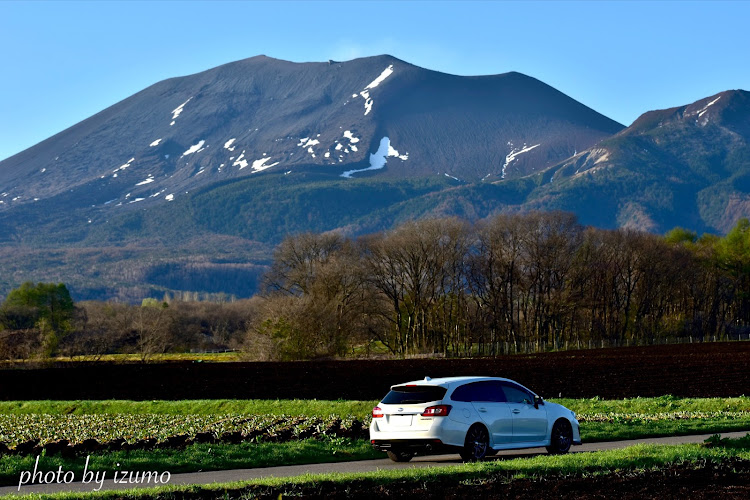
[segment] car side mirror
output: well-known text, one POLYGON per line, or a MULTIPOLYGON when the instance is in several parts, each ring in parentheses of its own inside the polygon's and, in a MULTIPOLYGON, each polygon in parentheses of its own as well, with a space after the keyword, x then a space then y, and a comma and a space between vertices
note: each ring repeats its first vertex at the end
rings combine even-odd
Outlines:
POLYGON ((537 410, 538 409, 540 405, 544 405, 544 401, 540 396, 536 395, 534 397, 534 406, 537 410))

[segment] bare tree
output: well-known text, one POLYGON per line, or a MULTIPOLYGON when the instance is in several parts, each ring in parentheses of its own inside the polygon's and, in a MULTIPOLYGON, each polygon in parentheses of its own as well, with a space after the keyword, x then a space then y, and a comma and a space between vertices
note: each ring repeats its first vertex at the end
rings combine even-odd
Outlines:
POLYGON ((276 291, 297 295, 308 293, 321 266, 327 262, 331 255, 340 250, 344 240, 336 233, 322 234, 305 233, 301 235, 286 237, 276 250, 271 268, 263 280, 266 293, 272 293, 276 291))
POLYGON ((169 323, 169 311, 164 308, 156 306, 142 306, 134 308, 131 326, 133 330, 135 337, 136 352, 140 355, 141 361, 145 361, 154 354, 167 352, 170 346, 169 323))

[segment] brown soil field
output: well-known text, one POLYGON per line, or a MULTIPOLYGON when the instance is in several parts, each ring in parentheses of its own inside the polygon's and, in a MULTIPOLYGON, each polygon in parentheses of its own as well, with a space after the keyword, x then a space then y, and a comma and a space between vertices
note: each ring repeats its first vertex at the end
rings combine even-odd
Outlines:
MULTIPOLYGON (((398 481, 382 485, 373 485, 364 481, 338 485, 323 483, 307 490, 283 492, 284 496, 293 495, 297 498, 322 498, 333 499, 356 498, 413 498, 446 499, 480 498, 487 499, 521 499, 554 500, 561 498, 623 500, 651 498, 728 499, 750 499, 750 461, 729 460, 722 463, 695 464, 691 463, 674 464, 667 467, 643 471, 629 470, 613 472, 594 476, 575 474, 565 476, 555 475, 526 479, 509 480, 501 475, 490 477, 474 482, 470 480, 454 484, 441 483, 433 485, 427 482, 398 481)), ((274 498, 283 491, 267 491, 260 496, 274 498)))
POLYGON ((687 397, 727 397, 750 394, 750 342, 707 343, 581 350, 529 355, 512 355, 489 358, 455 359, 357 360, 334 361, 218 363, 194 362, 130 363, 93 362, 65 363, 37 366, 26 364, 3 365, 0 369, 0 400, 79 399, 211 399, 228 398, 289 399, 343 399, 374 400, 383 397, 390 385, 420 378, 462 375, 500 376, 514 379, 545 397, 600 397, 609 399, 641 396, 645 397, 669 394, 687 397))

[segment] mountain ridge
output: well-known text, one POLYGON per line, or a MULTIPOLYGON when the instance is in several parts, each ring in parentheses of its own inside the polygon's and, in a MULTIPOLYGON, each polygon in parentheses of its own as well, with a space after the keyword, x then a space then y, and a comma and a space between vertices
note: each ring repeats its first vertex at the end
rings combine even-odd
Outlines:
POLYGON ((727 232, 740 217, 750 215, 750 92, 742 90, 727 90, 686 105, 644 113, 629 127, 541 173, 544 187, 535 196, 545 201, 531 204, 537 208, 563 206, 575 211, 575 206, 569 202, 574 193, 608 191, 607 198, 618 203, 611 215, 617 221, 616 226, 628 226, 651 231, 662 232, 679 225, 701 232, 727 232))

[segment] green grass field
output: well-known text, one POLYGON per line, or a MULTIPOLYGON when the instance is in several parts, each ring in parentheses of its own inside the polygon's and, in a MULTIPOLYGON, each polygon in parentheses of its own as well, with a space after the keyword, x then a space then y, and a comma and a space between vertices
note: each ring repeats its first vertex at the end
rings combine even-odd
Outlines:
POLYGON ((395 469, 364 473, 308 475, 291 478, 271 478, 242 482, 196 486, 170 486, 151 489, 84 494, 28 495, 13 498, 33 499, 44 498, 67 500, 77 498, 177 499, 187 496, 191 498, 281 498, 289 496, 319 495, 321 491, 336 491, 342 494, 350 490, 384 491, 391 483, 412 484, 418 489, 447 490, 459 484, 479 485, 488 481, 512 481, 525 478, 547 478, 568 475, 603 476, 614 471, 636 473, 673 464, 719 462, 731 459, 750 460, 750 435, 742 439, 715 441, 712 446, 698 445, 665 446, 639 445, 622 449, 590 453, 578 453, 559 456, 542 455, 529 458, 489 461, 441 467, 395 469))
MULTIPOLYGON (((218 422, 222 425, 243 415, 251 417, 275 417, 302 416, 312 418, 354 418, 368 424, 370 412, 376 401, 260 400, 111 401, 22 401, 0 402, 0 415, 11 424, 27 426, 29 430, 16 443, 35 437, 50 436, 47 440, 63 438, 79 442, 89 435, 96 437, 97 425, 112 427, 112 422, 125 433, 129 415, 138 422, 145 421, 150 427, 141 430, 152 436, 166 436, 176 432, 175 416, 187 416, 179 424, 194 425, 189 422, 218 422), (32 430, 32 424, 38 426, 39 431, 32 430)), ((673 435, 706 434, 750 429, 750 397, 701 399, 664 396, 656 398, 639 398, 620 400, 583 399, 577 400, 566 399, 559 402, 576 411, 581 422, 582 440, 590 442, 673 435)), ((166 470, 181 472, 349 460, 383 457, 382 453, 373 451, 365 439, 350 439, 325 436, 320 439, 293 440, 285 443, 265 442, 261 439, 237 444, 192 444, 183 449, 162 449, 107 452, 91 452, 92 460, 102 469, 110 468, 117 463, 127 470, 166 470)), ((0 482, 11 485, 20 471, 28 467, 32 456, 7 455, 0 457, 0 482)), ((76 471, 82 467, 82 457, 44 456, 40 457, 43 464, 76 471)), ((0 435, 10 436, 7 430, 0 429, 0 435)), ((136 435, 122 436, 133 439, 136 435)))
MULTIPOLYGON (((34 437, 49 441, 62 438, 80 442, 87 437, 98 437, 98 426, 106 426, 110 437, 112 426, 128 434, 125 438, 163 437, 186 432, 183 426, 200 431, 206 422, 225 427, 235 420, 242 422, 245 415, 253 420, 286 421, 287 417, 359 419, 367 426, 371 410, 377 401, 259 400, 111 401, 20 401, 0 402, 0 422, 25 428, 23 433, 0 429, 0 434, 10 446, 16 434, 15 444, 34 437), (134 428, 142 435, 137 437, 134 428)), ((620 400, 566 399, 558 401, 576 412, 580 421, 583 442, 604 441, 673 435, 706 434, 733 431, 750 430, 750 397, 701 399, 664 396, 656 398, 637 398, 620 400)), ((240 443, 191 444, 182 449, 135 450, 91 453, 92 466, 102 470, 113 470, 118 462, 124 470, 182 472, 353 460, 384 457, 384 453, 374 451, 366 440, 333 437, 325 435, 315 439, 295 439, 285 442, 264 442, 262 438, 240 443)), ((35 457, 31 455, 0 455, 0 484, 16 484, 19 471, 28 469, 35 457)), ((64 470, 81 471, 85 457, 46 456, 42 454, 39 464, 48 470, 62 466, 64 470)))
MULTIPOLYGON (((325 463, 382 458, 383 454, 374 450, 366 440, 333 439, 327 440, 308 439, 300 441, 281 443, 197 444, 181 449, 170 449, 138 450, 95 453, 90 454, 89 469, 109 471, 123 470, 134 471, 168 471, 173 474, 187 472, 280 466, 313 463, 325 463)), ((0 456, 0 485, 18 485, 20 471, 28 471, 34 468, 36 457, 31 455, 21 456, 0 456)), ((39 459, 38 470, 59 470, 72 471, 81 478, 87 456, 68 457, 41 455, 39 459)))

